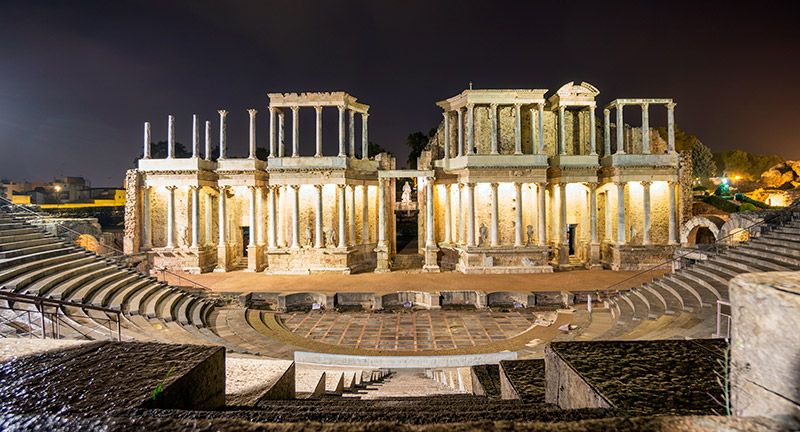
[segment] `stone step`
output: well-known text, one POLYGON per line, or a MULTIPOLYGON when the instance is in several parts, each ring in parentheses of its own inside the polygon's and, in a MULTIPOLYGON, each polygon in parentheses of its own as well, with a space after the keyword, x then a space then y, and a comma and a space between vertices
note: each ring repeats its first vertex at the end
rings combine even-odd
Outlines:
POLYGON ((648 319, 656 319, 666 313, 666 306, 662 299, 652 293, 652 292, 641 287, 638 287, 631 290, 633 294, 638 296, 648 305, 648 319))
POLYGON ((73 291, 82 285, 119 271, 118 267, 112 266, 106 266, 90 272, 71 278, 60 283, 48 290, 40 290, 38 295, 43 296, 47 296, 52 298, 56 298, 54 294, 60 295, 65 292, 69 292, 73 291))
POLYGON ((752 259, 748 259, 740 255, 732 254, 724 254, 710 259, 709 261, 723 265, 739 269, 743 272, 758 272, 771 271, 769 267, 767 267, 752 259))
POLYGON ((773 232, 780 233, 784 233, 800 237, 800 227, 792 225, 784 225, 786 226, 781 226, 774 229, 773 232))
POLYGON ((747 251, 747 253, 757 254, 762 257, 767 257, 777 262, 781 262, 796 266, 800 266, 800 250, 795 250, 773 245, 766 245, 753 241, 751 242, 745 243, 737 248, 741 251, 747 251))
POLYGON ((155 308, 152 312, 152 316, 150 315, 150 311, 148 311, 148 316, 157 317, 165 321, 173 321, 174 311, 185 296, 186 297, 190 295, 180 290, 175 290, 172 294, 163 298, 160 302, 155 304, 155 308))
POLYGON ((696 284, 691 280, 683 278, 676 274, 672 274, 664 278, 668 281, 674 285, 672 286, 679 286, 694 297, 694 299, 704 307, 709 307, 714 304, 719 297, 714 293, 707 290, 703 287, 696 284))
POLYGON ((670 309, 675 306, 675 312, 686 311, 692 312, 692 308, 690 304, 686 304, 686 298, 673 287, 662 279, 657 279, 652 282, 652 287, 660 291, 669 304, 669 299, 673 299, 673 304, 670 305, 670 309))
POLYGON ((129 302, 141 291, 145 291, 153 287, 163 287, 157 282, 155 282, 148 278, 143 278, 141 277, 132 283, 125 284, 112 295, 109 299, 107 306, 133 313, 129 306, 129 302))
POLYGON ((762 268, 767 269, 764 271, 791 271, 796 269, 784 263, 777 262, 777 261, 770 257, 765 257, 755 251, 755 253, 748 249, 736 248, 736 249, 728 252, 723 255, 727 258, 732 258, 742 262, 750 262, 762 268))
POLYGON ((61 283, 69 280, 100 269, 110 268, 110 265, 102 261, 93 261, 81 266, 65 270, 39 280, 31 284, 24 288, 23 292, 35 295, 40 295, 51 290, 55 286, 61 283))
POLYGON ((0 244, 10 243, 14 242, 47 238, 45 234, 32 228, 21 228, 17 229, 0 231, 0 244))
POLYGON ((68 300, 80 303, 90 303, 96 305, 108 304, 105 301, 95 300, 98 292, 107 285, 118 281, 125 278, 136 279, 138 275, 127 272, 116 272, 81 285, 68 290, 58 291, 58 288, 50 293, 53 298, 68 300))
POLYGON ((44 245, 56 242, 59 240, 52 238, 48 238, 37 238, 24 240, 4 242, 0 242, 0 252, 4 252, 36 246, 44 245))
POLYGON ((800 250, 800 240, 794 239, 790 239, 785 236, 780 235, 776 233, 769 233, 761 236, 757 239, 753 241, 764 244, 780 246, 794 250, 800 250))
POLYGON ((727 287, 723 286, 722 289, 718 289, 716 281, 709 282, 705 277, 701 277, 699 274, 694 272, 689 269, 674 273, 673 277, 684 280, 685 283, 692 284, 697 287, 698 290, 706 290, 713 299, 723 299, 723 294, 727 295, 727 287))
POLYGON ((36 270, 26 272, 4 283, 5 288, 19 292, 34 282, 40 279, 50 275, 97 261, 95 256, 87 256, 84 252, 78 257, 45 267, 37 266, 36 270))
POLYGON ((74 246, 65 246, 58 249, 56 249, 33 253, 7 259, 0 259, 0 278, 9 269, 26 264, 51 258, 62 259, 64 255, 71 253, 86 253, 81 249, 74 246))
POLYGON ((53 250, 62 249, 68 244, 64 242, 53 242, 34 246, 12 250, 0 253, 0 259, 5 259, 23 256, 53 250))
POLYGON ((664 307, 664 313, 668 315, 673 315, 683 310, 683 306, 677 298, 673 294, 666 291, 662 288, 652 283, 646 283, 642 285, 642 289, 648 292, 659 299, 664 307))
POLYGON ((124 305, 123 309, 132 315, 145 315, 145 307, 150 298, 161 293, 168 292, 171 290, 166 286, 159 283, 148 281, 145 289, 137 290, 124 305))

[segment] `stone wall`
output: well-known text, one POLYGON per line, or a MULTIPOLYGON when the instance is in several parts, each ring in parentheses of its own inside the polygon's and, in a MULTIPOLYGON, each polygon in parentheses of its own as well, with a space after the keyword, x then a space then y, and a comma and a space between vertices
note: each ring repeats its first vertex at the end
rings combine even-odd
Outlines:
POLYGON ((139 252, 141 227, 140 226, 140 206, 139 202, 141 175, 139 171, 135 169, 131 169, 126 172, 124 183, 126 191, 126 198, 124 224, 123 251, 127 254, 139 252))
POLYGON ((599 391, 595 389, 578 374, 571 365, 559 356, 548 344, 545 348, 545 378, 546 382, 545 401, 558 406, 563 409, 594 408, 612 408, 611 404, 599 391))
POLYGON ((771 272, 740 275, 730 281, 730 296, 732 315, 731 361, 731 392, 734 414, 741 416, 762 416, 775 418, 795 428, 800 428, 800 332, 796 331, 800 324, 800 272, 771 272))

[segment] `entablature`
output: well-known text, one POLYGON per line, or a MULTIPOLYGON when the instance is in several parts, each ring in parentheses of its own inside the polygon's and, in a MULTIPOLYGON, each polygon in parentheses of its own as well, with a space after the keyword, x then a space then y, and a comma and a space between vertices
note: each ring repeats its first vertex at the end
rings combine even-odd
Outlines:
POLYGON ((343 91, 335 92, 312 92, 290 93, 267 93, 270 101, 269 108, 311 107, 322 106, 341 107, 365 114, 369 111, 369 106, 365 104, 357 102, 357 98, 343 91))
POLYGON ((545 104, 544 94, 549 90, 545 89, 468 89, 457 95, 442 101, 435 104, 446 111, 454 111, 472 105, 512 105, 519 104, 523 105, 540 104, 545 104))

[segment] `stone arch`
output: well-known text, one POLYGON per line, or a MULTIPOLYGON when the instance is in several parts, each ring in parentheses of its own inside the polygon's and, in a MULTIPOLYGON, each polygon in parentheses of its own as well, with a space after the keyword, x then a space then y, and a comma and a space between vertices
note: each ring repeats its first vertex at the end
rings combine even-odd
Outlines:
POLYGON ((740 242, 748 240, 752 236, 758 235, 758 227, 753 226, 764 219, 761 212, 748 212, 746 213, 739 213, 730 215, 729 219, 721 228, 718 237, 718 239, 726 244, 734 245, 740 242))
POLYGON ((721 227, 725 224, 725 220, 719 216, 709 215, 704 216, 695 216, 682 225, 680 234, 681 244, 689 246, 697 244, 697 235, 702 232, 703 229, 710 231, 715 241, 720 238, 719 235, 721 227))

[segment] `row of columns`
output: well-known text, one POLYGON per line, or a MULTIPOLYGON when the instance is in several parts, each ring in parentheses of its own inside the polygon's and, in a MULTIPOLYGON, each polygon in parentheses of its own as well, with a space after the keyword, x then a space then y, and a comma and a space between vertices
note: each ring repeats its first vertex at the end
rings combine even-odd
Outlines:
MULTIPOLYGON (((369 155, 368 146, 368 112, 360 112, 341 106, 337 106, 338 112, 338 142, 339 146, 338 157, 355 157, 355 114, 361 114, 362 159, 367 159, 369 155), (345 110, 348 114, 348 126, 346 135, 345 120, 345 110), (349 138, 349 147, 346 138, 347 134, 349 138)), ((269 157, 286 157, 284 137, 284 113, 280 108, 272 106, 268 108, 270 112, 269 147, 269 157)), ((299 157, 299 112, 300 106, 291 106, 292 116, 292 150, 291 157, 299 157)), ((323 157, 322 122, 323 106, 313 106, 316 114, 315 157, 323 157)))
MULTIPOLYGON (((558 155, 566 155, 566 148, 565 113, 567 106, 561 104, 558 108, 558 155)), ((595 105, 588 105, 589 115, 589 143, 590 155, 594 156, 597 155, 596 148, 596 134, 595 105)))
MULTIPOLYGON (((610 117, 610 109, 616 109, 616 150, 615 154, 626 154, 624 142, 624 107, 627 105, 635 105, 618 102, 614 107, 605 108, 603 112, 604 114, 604 154, 608 155, 611 154, 610 117)), ((638 104, 641 108, 642 154, 650 154, 649 119, 649 103, 644 103, 638 104)), ((675 153, 674 110, 676 103, 670 102, 665 105, 667 109, 667 149, 669 153, 675 153)))
MULTIPOLYGON (((474 104, 467 104, 465 108, 455 110, 457 117, 456 156, 470 155, 475 153, 474 140, 474 104), (466 111, 466 133, 464 133, 464 111, 466 111), (466 134, 466 145, 464 140, 466 134)), ((530 107, 531 117, 531 130, 536 130, 537 134, 533 138, 533 154, 544 154, 544 138, 543 115, 544 103, 538 103, 530 107)), ((491 140, 490 154, 499 155, 498 138, 498 104, 489 104, 489 112, 491 127, 491 140)), ((522 147, 522 103, 513 104, 515 116, 515 147, 514 154, 519 155, 523 154, 522 147)), ((450 158, 450 119, 452 111, 443 111, 444 125, 444 159, 450 158)))

